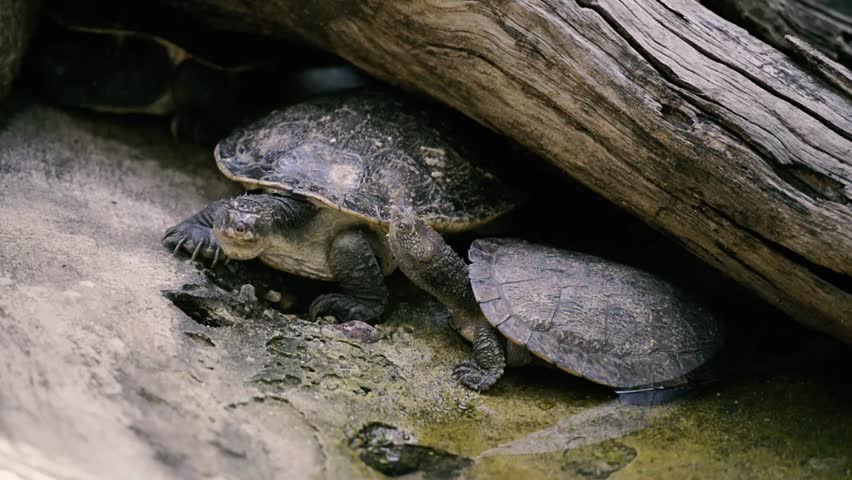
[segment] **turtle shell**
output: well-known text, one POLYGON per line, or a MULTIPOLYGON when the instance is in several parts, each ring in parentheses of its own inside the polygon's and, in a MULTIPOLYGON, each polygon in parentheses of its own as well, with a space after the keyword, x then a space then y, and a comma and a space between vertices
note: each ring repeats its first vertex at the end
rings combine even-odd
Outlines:
POLYGON ((264 188, 290 192, 310 198, 322 204, 348 212, 374 223, 388 224, 393 204, 409 208, 420 218, 441 231, 462 231, 489 221, 510 210, 514 205, 508 190, 494 175, 474 160, 475 154, 455 138, 454 121, 418 102, 380 91, 362 91, 348 94, 323 97, 275 111, 221 141, 217 146, 215 154, 218 166, 225 175, 249 188, 264 188))
POLYGON ((153 6, 147 3, 117 2, 102 0, 79 0, 72 2, 51 2, 45 13, 50 20, 65 30, 82 34, 99 35, 105 43, 112 37, 116 53, 120 50, 121 43, 126 41, 146 43, 152 48, 158 48, 169 55, 169 60, 176 64, 188 58, 192 58, 224 70, 239 71, 280 56, 281 42, 273 41, 260 35, 214 30, 178 9, 162 5, 153 6))
MULTIPOLYGON (((169 115, 177 110, 219 113, 233 120, 234 113, 243 111, 247 102, 253 105, 262 103, 257 96, 263 94, 263 105, 268 105, 270 92, 279 91, 284 70, 282 52, 290 56, 299 49, 292 46, 253 35, 215 31, 168 7, 98 0, 84 0, 72 2, 52 2, 46 12, 47 19, 33 48, 30 69, 41 94, 59 105, 84 108, 101 112, 169 115), (267 77, 276 78, 275 85, 267 77)), ((287 59, 287 73, 300 65, 287 59)))
POLYGON ((717 319, 680 289, 645 271, 589 255, 507 239, 475 240, 470 249, 470 278, 475 296, 489 322, 509 339, 528 348, 533 354, 573 374, 616 388, 631 388, 655 386, 678 379, 708 361, 722 345, 722 331, 717 319))

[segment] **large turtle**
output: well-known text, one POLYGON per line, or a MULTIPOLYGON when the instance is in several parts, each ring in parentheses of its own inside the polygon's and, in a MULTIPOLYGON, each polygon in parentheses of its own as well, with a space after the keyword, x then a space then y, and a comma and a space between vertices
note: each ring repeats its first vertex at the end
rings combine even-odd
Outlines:
POLYGON ((722 342, 722 329, 716 317, 678 288, 647 272, 598 257, 510 239, 485 239, 473 241, 468 253, 472 264, 468 267, 437 233, 414 214, 399 210, 390 223, 389 244, 402 272, 415 283, 448 306, 453 315, 453 324, 465 338, 473 343, 474 358, 455 367, 453 375, 466 386, 477 391, 488 389, 502 376, 505 367, 529 363, 533 355, 570 373, 619 390, 639 390, 683 383, 685 376, 714 356, 722 342), (509 340, 504 343, 497 331, 509 340))
POLYGON ((237 260, 256 258, 275 268, 314 279, 340 282, 343 292, 319 296, 310 306, 310 317, 332 316, 339 322, 376 320, 386 306, 387 292, 383 277, 396 269, 396 263, 387 246, 386 235, 392 202, 405 202, 423 219, 442 233, 464 231, 495 219, 513 208, 512 196, 494 175, 471 161, 476 155, 459 140, 452 121, 409 99, 381 91, 364 91, 348 94, 323 97, 276 111, 220 141, 214 150, 218 167, 227 177, 242 184, 250 193, 214 202, 190 218, 166 230, 163 243, 172 249, 218 260, 220 253, 237 260))

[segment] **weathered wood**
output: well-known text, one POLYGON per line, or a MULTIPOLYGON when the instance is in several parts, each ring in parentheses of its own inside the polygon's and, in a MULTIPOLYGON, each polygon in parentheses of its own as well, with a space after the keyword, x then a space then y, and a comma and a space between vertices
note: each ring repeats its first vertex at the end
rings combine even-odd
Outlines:
MULTIPOLYGON (((852 342, 852 100, 822 80, 803 71, 786 56, 690 0, 653 0, 396 1, 220 0, 173 1, 231 28, 282 35, 294 34, 336 52, 375 75, 424 91, 528 146, 604 196, 678 239, 690 250, 806 324, 852 342)), ((565 205, 565 217, 570 219, 572 206, 565 205)))
POLYGON ((849 70, 826 56, 809 44, 796 37, 791 36, 787 36, 786 39, 791 49, 790 53, 796 57, 801 59, 805 64, 809 66, 825 80, 844 93, 848 96, 852 97, 852 71, 849 70))
POLYGON ((829 58, 839 62, 848 68, 852 67, 852 18, 834 8, 823 0, 701 0, 706 6, 727 19, 747 29, 756 36, 779 49, 792 53, 797 49, 787 37, 799 38, 814 46, 829 58))

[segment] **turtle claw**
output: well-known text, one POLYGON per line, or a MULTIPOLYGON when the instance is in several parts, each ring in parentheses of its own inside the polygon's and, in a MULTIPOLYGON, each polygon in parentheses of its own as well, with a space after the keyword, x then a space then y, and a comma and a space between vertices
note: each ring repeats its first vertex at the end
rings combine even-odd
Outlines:
POLYGON ((193 252, 190 259, 191 262, 195 261, 197 256, 203 245, 203 242, 199 242, 193 252))
POLYGON ((220 255, 221 248, 212 233, 212 229, 194 222, 189 221, 185 221, 166 230, 165 234, 162 241, 163 245, 172 250, 173 255, 178 255, 179 252, 183 251, 190 255, 190 261, 194 261, 198 259, 213 259, 215 265, 220 255))
POLYGON ((484 368, 472 360, 466 360, 456 365, 453 369, 452 376, 466 387, 473 390, 480 392, 487 390, 494 385, 503 373, 501 368, 488 369, 484 368))
POLYGON ((188 237, 184 237, 179 240, 172 253, 172 254, 176 256, 177 255, 180 248, 186 240, 187 238, 188 237))
POLYGON ((168 238, 173 236, 175 232, 176 232, 179 225, 174 225, 176 226, 169 227, 164 233, 163 237, 161 238, 161 242, 165 243, 168 238))
MULTIPOLYGON (((211 269, 215 267, 218 262, 219 257, 220 255, 221 249, 218 245, 216 248, 211 266, 211 269)), ((225 264, 227 264, 228 259, 226 257, 225 264)))

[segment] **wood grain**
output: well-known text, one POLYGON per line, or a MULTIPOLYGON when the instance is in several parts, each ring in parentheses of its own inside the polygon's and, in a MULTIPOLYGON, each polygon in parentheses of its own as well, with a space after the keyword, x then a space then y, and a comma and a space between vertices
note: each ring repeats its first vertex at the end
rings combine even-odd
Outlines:
POLYGON ((745 28, 759 38, 781 50, 791 53, 796 49, 788 37, 794 37, 813 46, 829 58, 843 64, 848 68, 852 67, 852 17, 834 8, 824 0, 702 0, 702 3, 725 18, 745 28))

